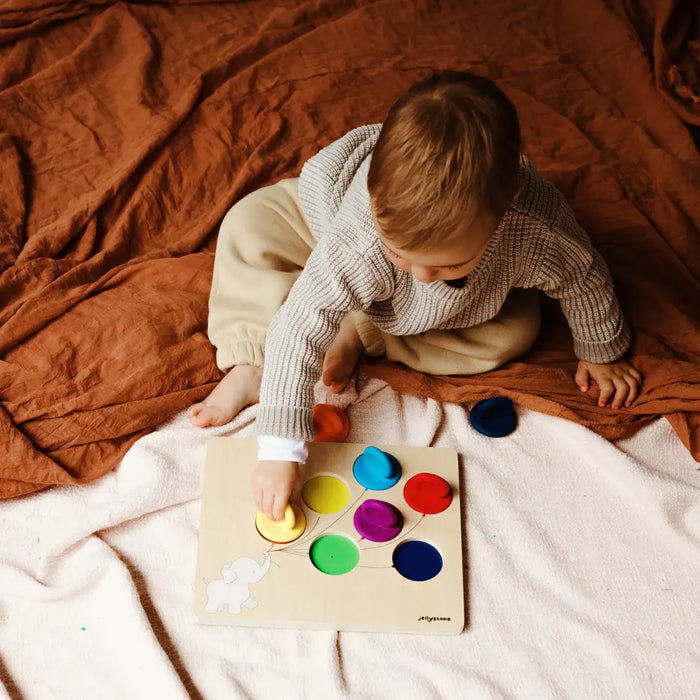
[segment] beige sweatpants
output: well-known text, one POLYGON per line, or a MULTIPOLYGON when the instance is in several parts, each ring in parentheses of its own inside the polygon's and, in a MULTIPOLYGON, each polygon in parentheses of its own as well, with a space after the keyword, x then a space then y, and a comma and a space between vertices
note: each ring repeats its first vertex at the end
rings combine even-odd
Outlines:
MULTIPOLYGON (((217 243, 209 305, 208 335, 217 350, 217 365, 224 371, 237 364, 263 366, 265 336, 270 321, 286 298, 316 242, 298 206, 297 179, 286 179, 248 194, 231 208, 222 222, 217 243)), ((426 373, 453 375, 482 373, 493 369, 525 353, 535 341, 540 324, 539 303, 536 290, 513 290, 496 317, 477 326, 455 330, 433 330, 412 336, 396 337, 380 332, 363 313, 357 312, 353 318, 368 355, 381 355, 426 373)))

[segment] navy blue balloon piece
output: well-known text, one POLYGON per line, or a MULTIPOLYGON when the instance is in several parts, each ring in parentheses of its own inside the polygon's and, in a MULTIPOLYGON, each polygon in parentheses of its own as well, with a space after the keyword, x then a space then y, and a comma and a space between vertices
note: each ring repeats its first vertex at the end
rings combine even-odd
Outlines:
POLYGON ((513 432, 517 424, 517 418, 512 401, 505 397, 496 397, 480 401, 474 405, 470 413, 470 422, 477 431, 489 437, 503 437, 513 432))
POLYGON ((397 571, 405 578, 415 581, 425 581, 435 577, 441 570, 443 566, 443 560, 438 550, 432 545, 426 542, 415 540, 408 540, 397 546, 392 555, 392 562, 397 571))

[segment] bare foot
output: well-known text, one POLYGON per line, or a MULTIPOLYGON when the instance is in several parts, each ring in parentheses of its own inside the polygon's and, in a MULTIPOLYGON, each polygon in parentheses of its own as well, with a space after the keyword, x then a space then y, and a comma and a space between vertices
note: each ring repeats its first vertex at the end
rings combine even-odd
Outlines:
POLYGON ((338 393, 343 390, 349 381, 356 367, 364 349, 351 316, 346 316, 342 323, 338 334, 326 353, 323 362, 322 381, 334 393, 338 393))
POLYGON ((260 388, 262 369, 251 365, 235 365, 226 375, 203 402, 195 404, 187 410, 187 415, 193 425, 202 428, 212 426, 224 425, 233 419, 243 408, 259 401, 260 388))

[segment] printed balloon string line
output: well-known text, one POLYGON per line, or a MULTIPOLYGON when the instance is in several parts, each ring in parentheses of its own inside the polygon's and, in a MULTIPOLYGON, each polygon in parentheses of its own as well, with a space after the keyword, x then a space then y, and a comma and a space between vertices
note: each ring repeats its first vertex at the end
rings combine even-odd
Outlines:
MULTIPOLYGON (((310 530, 299 539, 294 541, 285 547, 272 551, 285 551, 289 549, 295 549, 301 545, 307 543, 317 525, 318 525, 321 519, 321 515, 317 513, 317 518, 310 530)), ((367 490, 366 487, 356 499, 354 502, 345 507, 339 516, 333 521, 324 527, 324 529, 320 531, 319 536, 323 534, 331 527, 346 515, 349 510, 366 494, 367 490)))
MULTIPOLYGON (((360 547, 360 551, 365 551, 383 547, 395 543, 398 538, 407 536, 411 532, 421 523, 426 516, 426 514, 422 514, 420 519, 408 530, 405 532, 400 532, 397 536, 386 542, 380 544, 367 547, 360 547)), ((366 539, 362 537, 359 541, 366 539)))
POLYGON ((334 521, 325 527, 322 533, 325 532, 337 522, 344 517, 347 513, 366 493, 367 489, 365 488, 356 499, 352 504, 348 505, 334 521))
MULTIPOLYGON (((316 519, 310 530, 304 535, 300 538, 292 541, 292 542, 281 548, 272 550, 278 552, 286 551, 288 549, 298 547, 307 541, 320 521, 321 516, 318 513, 316 519)), ((273 543, 273 547, 276 545, 273 543)))
POLYGON ((276 550, 282 553, 286 553, 284 554, 300 557, 307 558, 309 555, 309 550, 305 551, 297 550, 276 550))
POLYGON ((426 514, 422 514, 420 519, 407 531, 404 533, 400 533, 404 536, 408 535, 411 532, 420 524, 425 520, 426 514))
MULTIPOLYGON (((345 507, 345 508, 337 518, 329 524, 325 526, 323 530, 320 531, 319 536, 327 532, 327 530, 344 517, 347 513, 366 493, 367 489, 364 489, 353 503, 345 507)), ((312 532, 307 533, 309 534, 304 535, 301 539, 294 541, 290 547, 297 547, 307 542, 312 532)), ((319 515, 314 527, 320 520, 321 516, 319 515)), ((279 552, 284 550, 275 550, 279 552)))

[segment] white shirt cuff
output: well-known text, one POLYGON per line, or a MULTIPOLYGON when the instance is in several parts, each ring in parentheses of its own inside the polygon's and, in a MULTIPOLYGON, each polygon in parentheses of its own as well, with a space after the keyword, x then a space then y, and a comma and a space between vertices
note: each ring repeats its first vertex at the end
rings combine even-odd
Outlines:
POLYGON ((302 439, 286 438, 268 435, 257 435, 258 449, 258 461, 289 461, 304 464, 308 456, 307 442, 302 439))

